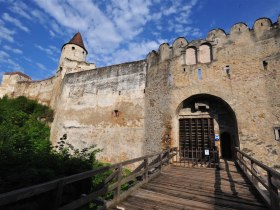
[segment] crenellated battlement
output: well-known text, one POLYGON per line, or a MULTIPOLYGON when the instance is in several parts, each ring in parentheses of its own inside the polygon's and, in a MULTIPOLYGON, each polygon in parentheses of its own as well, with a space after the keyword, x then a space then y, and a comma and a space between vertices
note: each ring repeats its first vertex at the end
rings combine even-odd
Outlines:
POLYGON ((178 37, 172 44, 162 43, 156 51, 151 51, 144 60, 136 61, 98 68, 93 64, 86 62, 87 52, 83 44, 81 36, 78 32, 71 40, 62 47, 61 57, 55 76, 44 80, 33 81, 28 76, 18 72, 6 73, 3 77, 3 81, 0 87, 0 96, 7 95, 11 97, 24 96, 49 106, 55 110, 54 120, 51 131, 51 140, 54 144, 62 136, 67 134, 69 143, 80 149, 94 144, 103 149, 100 159, 106 162, 122 161, 173 146, 181 148, 187 145, 201 145, 206 148, 215 141, 215 145, 221 152, 223 158, 225 154, 233 155, 231 151, 234 147, 238 147, 269 165, 279 169, 280 155, 280 100, 279 96, 280 80, 280 16, 275 24, 269 18, 261 18, 255 21, 252 28, 241 22, 233 25, 227 32, 222 29, 214 29, 209 31, 205 38, 189 41, 184 37, 178 37), (216 141, 215 137, 220 135, 220 140, 216 141), (192 140, 195 135, 196 141, 192 140))
POLYGON ((182 61, 182 65, 193 65, 201 63, 209 63, 216 59, 216 50, 222 48, 228 47, 230 45, 234 46, 240 44, 252 44, 273 37, 277 36, 280 32, 280 15, 278 21, 274 23, 268 18, 260 18, 255 21, 252 28, 249 28, 246 23, 241 22, 233 25, 228 34, 222 29, 213 29, 209 31, 205 39, 194 40, 190 41, 190 42, 183 37, 180 37, 175 40, 171 47, 168 43, 164 43, 160 45, 157 51, 150 52, 147 56, 147 61, 149 66, 180 56, 183 56, 182 61))

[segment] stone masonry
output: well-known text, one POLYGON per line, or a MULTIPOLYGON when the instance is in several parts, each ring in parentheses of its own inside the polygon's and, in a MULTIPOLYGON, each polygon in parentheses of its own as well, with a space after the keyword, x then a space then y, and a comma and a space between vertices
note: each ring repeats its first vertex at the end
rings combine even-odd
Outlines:
POLYGON ((221 140, 214 143, 222 151, 221 145, 230 144, 231 151, 236 146, 255 158, 272 167, 280 169, 280 143, 279 139, 280 127, 280 16, 275 24, 267 17, 256 20, 251 30, 245 23, 236 23, 227 35, 221 28, 210 31, 204 40, 195 40, 190 42, 181 37, 175 40, 171 47, 167 42, 160 45, 158 51, 151 51, 145 60, 138 61, 99 68, 86 62, 86 50, 79 32, 67 43, 63 47, 56 75, 51 78, 40 81, 32 81, 28 76, 18 72, 4 74, 0 92, 0 97, 6 95, 13 97, 23 95, 36 100, 51 107, 55 110, 55 116, 51 131, 51 141, 55 144, 63 134, 67 134, 68 139, 76 148, 82 148, 94 144, 103 149, 99 158, 108 162, 117 162, 136 157, 172 146, 180 147, 179 138, 179 119, 198 118, 213 118, 215 134, 222 136, 225 132, 230 136, 230 140, 221 140))

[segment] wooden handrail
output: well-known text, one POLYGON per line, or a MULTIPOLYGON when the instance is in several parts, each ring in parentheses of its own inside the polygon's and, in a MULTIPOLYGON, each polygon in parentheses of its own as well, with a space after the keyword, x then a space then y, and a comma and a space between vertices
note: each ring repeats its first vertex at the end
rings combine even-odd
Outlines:
POLYGON ((126 197, 134 189, 130 189, 126 192, 121 192, 121 186, 139 177, 143 177, 133 188, 138 187, 145 183, 160 172, 162 167, 170 162, 177 152, 176 148, 171 148, 164 151, 155 153, 126 161, 108 166, 100 167, 100 168, 69 176, 41 184, 5 193, 0 194, 0 207, 10 204, 13 204, 24 199, 39 195, 43 193, 51 192, 55 191, 55 199, 52 201, 53 205, 51 209, 75 209, 93 201, 93 198, 105 195, 112 190, 114 193, 113 199, 108 202, 104 201, 106 207, 110 207, 126 197), (98 175, 111 170, 115 171, 104 180, 104 182, 102 187, 95 191, 90 192, 88 195, 84 195, 83 197, 61 206, 61 201, 63 194, 63 189, 66 185, 90 178, 97 175, 98 175), (122 177, 122 170, 126 165, 135 164, 141 161, 140 165, 127 177, 122 177))
POLYGON ((235 148, 236 154, 236 161, 238 165, 242 170, 247 177, 252 183, 264 200, 271 210, 279 210, 280 208, 280 199, 279 195, 280 189, 280 173, 273 169, 267 166, 243 152, 238 148, 235 148), (262 174, 258 171, 255 169, 255 165, 261 168, 261 169, 266 172, 262 174), (247 161, 245 159, 246 157, 247 161))

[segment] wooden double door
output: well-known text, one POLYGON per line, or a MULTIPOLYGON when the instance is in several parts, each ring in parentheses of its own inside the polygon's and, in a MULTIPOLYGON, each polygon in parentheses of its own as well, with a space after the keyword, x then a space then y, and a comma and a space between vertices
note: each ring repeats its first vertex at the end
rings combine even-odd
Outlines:
POLYGON ((197 149, 202 150, 209 149, 213 149, 215 145, 214 136, 214 125, 213 118, 187 118, 185 119, 179 119, 179 142, 180 150, 193 150, 197 149))

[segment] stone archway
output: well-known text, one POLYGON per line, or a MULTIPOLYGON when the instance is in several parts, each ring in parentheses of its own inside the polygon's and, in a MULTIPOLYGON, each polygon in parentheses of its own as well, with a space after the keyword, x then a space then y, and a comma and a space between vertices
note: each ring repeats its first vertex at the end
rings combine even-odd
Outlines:
POLYGON ((219 151, 219 155, 226 158, 230 158, 234 157, 233 152, 234 147, 239 147, 238 129, 236 115, 228 103, 221 98, 210 94, 197 94, 185 99, 179 106, 177 110, 178 134, 179 134, 178 143, 179 148, 199 148, 203 149, 212 148, 217 148, 219 151))

